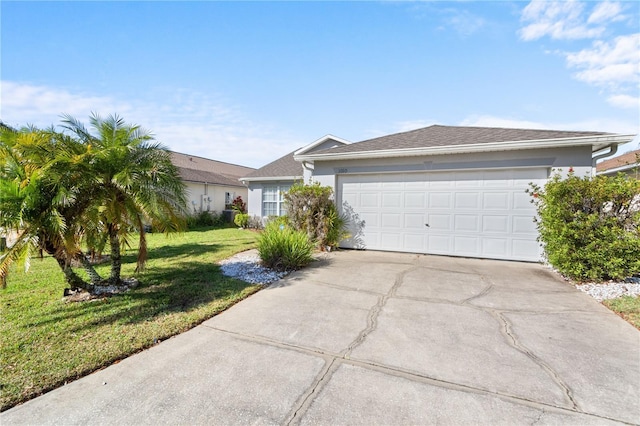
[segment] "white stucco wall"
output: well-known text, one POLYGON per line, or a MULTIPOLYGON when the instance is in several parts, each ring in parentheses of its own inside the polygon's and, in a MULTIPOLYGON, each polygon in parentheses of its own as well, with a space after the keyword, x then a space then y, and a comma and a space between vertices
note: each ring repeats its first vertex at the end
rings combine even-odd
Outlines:
POLYGON ((196 213, 202 211, 214 211, 220 213, 225 209, 225 195, 227 191, 236 195, 233 197, 240 196, 246 203, 248 198, 248 189, 245 187, 233 187, 191 182, 186 182, 188 202, 187 202, 190 213, 196 213))

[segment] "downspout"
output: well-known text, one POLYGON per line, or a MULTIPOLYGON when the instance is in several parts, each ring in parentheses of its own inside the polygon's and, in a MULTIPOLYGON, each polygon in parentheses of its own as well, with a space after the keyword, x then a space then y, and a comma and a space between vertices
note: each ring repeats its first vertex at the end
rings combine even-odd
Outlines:
MULTIPOLYGON (((311 178, 314 167, 309 167, 310 164, 313 165, 313 162, 309 162, 305 160, 303 160, 302 163, 303 169, 305 169, 310 172, 310 179, 309 185, 311 182, 311 178)), ((304 180, 304 171, 303 173, 303 182, 304 180)), ((304 185, 304 182, 303 183, 304 185)))
POLYGON ((602 154, 592 157, 592 176, 596 176, 596 162, 601 159, 612 156, 616 154, 618 150, 618 144, 613 144, 608 146, 609 150, 606 152, 602 154))

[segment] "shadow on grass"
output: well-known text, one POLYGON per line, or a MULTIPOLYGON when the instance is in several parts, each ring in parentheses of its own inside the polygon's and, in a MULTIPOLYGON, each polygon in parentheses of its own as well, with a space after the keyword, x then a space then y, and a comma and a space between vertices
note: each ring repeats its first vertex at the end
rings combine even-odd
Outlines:
MULTIPOLYGON (((213 244, 208 245, 191 244, 178 246, 177 248, 168 246, 154 250, 152 259, 172 258, 172 262, 169 266, 156 265, 135 276, 140 282, 139 286, 126 292, 90 301, 61 305, 48 315, 30 323, 25 323, 25 327, 41 326, 77 318, 79 324, 67 331, 78 332, 103 324, 131 324, 154 320, 161 316, 182 312, 188 312, 217 301, 219 304, 202 314, 201 322, 225 309, 247 295, 246 290, 255 285, 236 279, 224 276, 216 263, 200 261, 175 261, 179 257, 189 257, 212 252, 219 245, 213 244)), ((135 262, 135 254, 123 256, 123 263, 135 262)))

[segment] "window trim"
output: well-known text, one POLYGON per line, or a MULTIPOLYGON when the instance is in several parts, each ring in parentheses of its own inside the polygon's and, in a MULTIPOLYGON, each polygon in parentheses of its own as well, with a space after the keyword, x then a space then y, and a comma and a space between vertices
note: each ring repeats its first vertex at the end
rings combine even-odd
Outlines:
POLYGON ((265 215, 265 203, 267 202, 276 204, 276 216, 283 216, 286 211, 283 207, 284 203, 284 192, 286 192, 291 188, 292 184, 276 184, 272 185, 263 185, 262 189, 261 204, 261 209, 262 217, 267 217, 273 215, 265 215), (275 201, 266 201, 265 198, 266 189, 274 189, 274 187, 277 192, 277 196, 275 201))

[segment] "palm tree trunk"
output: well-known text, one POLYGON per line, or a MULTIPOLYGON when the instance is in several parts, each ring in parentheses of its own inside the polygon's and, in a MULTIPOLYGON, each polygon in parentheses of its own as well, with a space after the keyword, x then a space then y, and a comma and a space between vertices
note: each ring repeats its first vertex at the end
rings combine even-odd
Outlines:
POLYGON ((100 285, 103 279, 97 272, 94 267, 84 253, 80 252, 75 257, 81 264, 83 268, 89 276, 90 281, 92 285, 100 285))
POLYGON ((113 224, 108 224, 108 231, 109 235, 110 249, 111 271, 109 280, 112 284, 116 285, 120 282, 121 270, 121 259, 120 244, 118 234, 117 226, 113 224))
POLYGON ((45 243, 45 251, 49 254, 55 259, 62 271, 65 277, 66 283, 73 289, 81 288, 91 292, 93 286, 86 282, 75 273, 70 266, 65 257, 61 256, 59 252, 49 243, 45 243))

